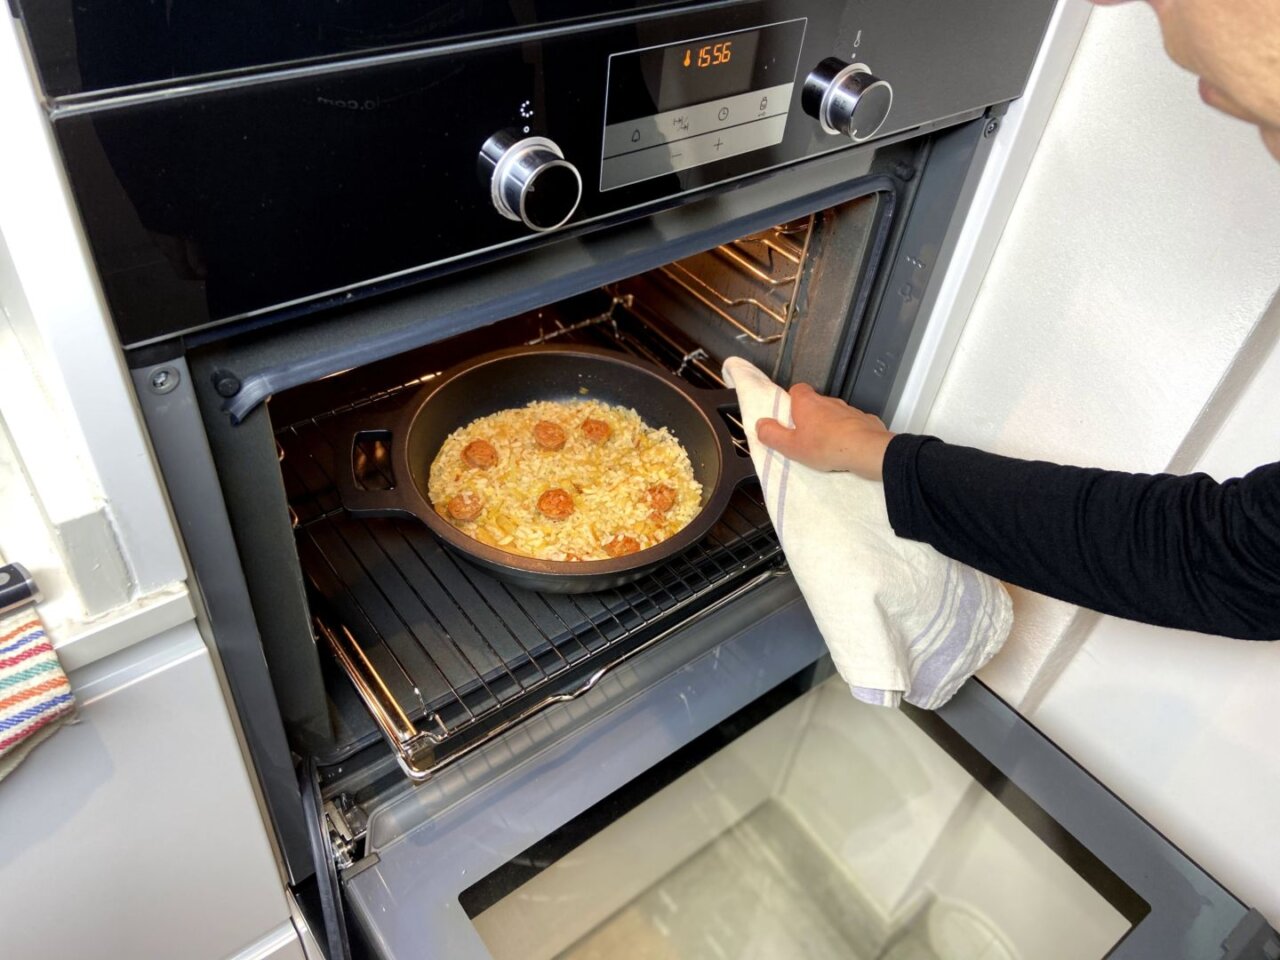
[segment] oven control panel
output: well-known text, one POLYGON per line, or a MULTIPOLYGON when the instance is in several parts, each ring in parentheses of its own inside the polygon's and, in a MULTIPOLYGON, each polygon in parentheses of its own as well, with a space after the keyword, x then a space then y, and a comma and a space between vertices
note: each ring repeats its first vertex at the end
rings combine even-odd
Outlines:
MULTIPOLYGON (((416 46, 388 37, 384 48, 308 60, 282 48, 281 59, 226 73, 182 59, 200 20, 174 20, 164 36, 132 37, 128 43, 174 46, 166 67, 192 75, 105 88, 105 66, 125 62, 105 33, 87 31, 72 51, 84 91, 62 101, 53 93, 51 121, 111 312, 126 349, 219 327, 216 335, 318 312, 481 262, 681 203, 713 203, 743 178, 769 176, 783 189, 798 167, 812 160, 961 122, 1021 94, 1055 0, 720 0, 616 5, 576 21, 514 26, 416 46)), ((73 8, 108 9, 108 0, 84 0, 73 8)), ((209 16, 235 16, 213 3, 209 16)), ((865 154, 849 168, 867 169, 865 154)))
POLYGON ((678 42, 614 54, 609 57, 600 180, 601 192, 779 144, 784 136, 807 19, 801 18, 735 32, 687 38, 678 42))

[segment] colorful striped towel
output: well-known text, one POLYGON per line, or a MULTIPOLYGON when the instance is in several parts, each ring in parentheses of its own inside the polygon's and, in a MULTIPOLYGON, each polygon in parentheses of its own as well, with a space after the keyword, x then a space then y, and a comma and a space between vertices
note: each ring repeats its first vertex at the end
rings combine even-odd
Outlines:
POLYGON ((766 505, 798 585, 831 652, 834 663, 856 698, 872 704, 896 707, 902 699, 926 709, 937 709, 1000 649, 1012 626, 1012 605, 1000 582, 946 557, 924 544, 896 537, 889 523, 882 484, 849 474, 814 471, 759 444, 753 425, 764 416, 791 426, 789 396, 746 360, 731 357, 724 365, 725 380, 737 390, 752 457, 761 480, 766 505))
POLYGON ((73 714, 75 705, 70 685, 38 615, 31 607, 0 618, 0 780, 8 775, 30 751, 73 714))

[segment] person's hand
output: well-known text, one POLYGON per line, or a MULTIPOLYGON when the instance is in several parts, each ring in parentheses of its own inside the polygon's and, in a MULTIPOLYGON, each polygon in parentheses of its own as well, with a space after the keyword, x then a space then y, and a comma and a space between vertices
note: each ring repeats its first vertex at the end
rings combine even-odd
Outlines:
POLYGON ((761 418, 756 425, 757 435, 762 443, 788 457, 815 469, 826 471, 849 471, 868 479, 880 480, 885 451, 893 435, 879 418, 862 412, 837 399, 820 395, 809 385, 801 383, 790 388, 791 415, 795 428, 788 428, 771 418, 761 418))

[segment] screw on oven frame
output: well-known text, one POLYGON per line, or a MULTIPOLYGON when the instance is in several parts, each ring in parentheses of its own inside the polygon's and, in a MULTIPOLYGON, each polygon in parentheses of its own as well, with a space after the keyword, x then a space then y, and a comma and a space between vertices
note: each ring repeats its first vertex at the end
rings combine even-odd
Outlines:
POLYGON ((151 390, 158 395, 163 395, 169 393, 177 387, 181 379, 180 372, 173 366, 164 366, 153 371, 149 379, 151 390))
POLYGON ((983 134, 984 138, 989 138, 995 134, 999 127, 999 120, 996 118, 992 118, 987 123, 983 134))

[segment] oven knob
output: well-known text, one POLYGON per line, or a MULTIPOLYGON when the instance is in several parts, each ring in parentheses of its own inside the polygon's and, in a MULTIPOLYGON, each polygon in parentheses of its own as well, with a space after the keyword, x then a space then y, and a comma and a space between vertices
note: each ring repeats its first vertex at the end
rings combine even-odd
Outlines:
POLYGON ((492 203, 499 213, 536 231, 550 231, 565 224, 576 210, 582 195, 582 180, 575 166, 564 159, 561 149, 551 140, 540 137, 517 138, 506 132, 493 135, 481 148, 479 166, 481 177, 489 183, 492 203))
POLYGON ((848 63, 833 57, 822 61, 806 78, 802 91, 801 103, 805 112, 816 118, 826 133, 847 135, 856 143, 871 139, 884 123, 892 106, 893 90, 889 83, 874 76, 866 66, 860 63, 848 63))

